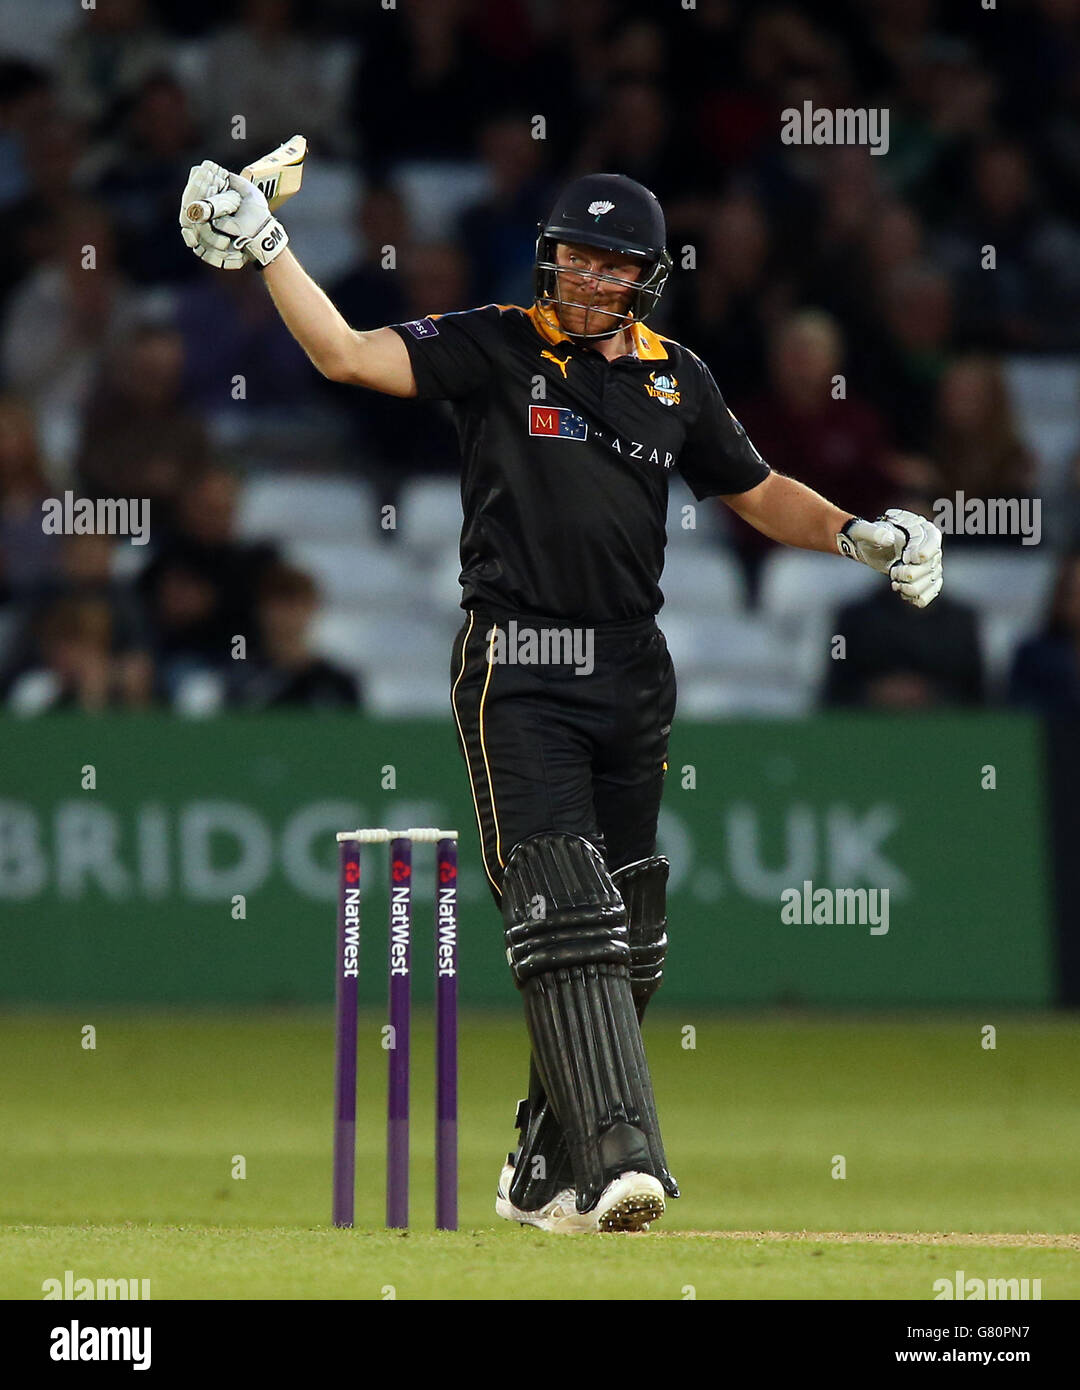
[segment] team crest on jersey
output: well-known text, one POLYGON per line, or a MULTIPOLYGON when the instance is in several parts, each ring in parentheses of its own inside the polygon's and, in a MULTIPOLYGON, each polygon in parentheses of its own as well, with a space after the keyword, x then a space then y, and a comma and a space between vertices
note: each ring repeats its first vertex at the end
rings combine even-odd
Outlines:
POLYGON ((614 202, 598 200, 591 203, 588 208, 589 214, 594 215, 595 219, 599 221, 599 217, 613 210, 615 206, 614 202))
POLYGON ((681 398, 676 378, 651 372, 648 380, 645 384, 645 389, 650 396, 667 406, 674 406, 679 404, 681 398))
POLYGON ((569 408, 534 405, 529 405, 529 434, 536 436, 557 437, 579 441, 586 441, 588 434, 588 425, 585 419, 569 408))

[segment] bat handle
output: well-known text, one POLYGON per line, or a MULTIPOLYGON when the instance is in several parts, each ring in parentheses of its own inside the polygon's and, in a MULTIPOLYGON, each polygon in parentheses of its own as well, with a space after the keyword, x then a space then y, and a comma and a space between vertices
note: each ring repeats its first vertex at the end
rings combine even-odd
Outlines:
POLYGON ((190 203, 186 209, 186 214, 191 223, 200 223, 210 219, 213 215, 213 207, 209 201, 202 200, 190 203))

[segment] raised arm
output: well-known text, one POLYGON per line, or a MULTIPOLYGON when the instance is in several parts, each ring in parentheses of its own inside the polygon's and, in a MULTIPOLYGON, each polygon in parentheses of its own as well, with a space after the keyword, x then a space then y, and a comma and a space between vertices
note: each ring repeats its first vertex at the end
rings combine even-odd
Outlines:
POLYGON ((388 327, 364 332, 351 328, 329 298, 304 269, 288 247, 264 268, 264 280, 283 322, 320 373, 331 380, 370 388, 396 397, 415 397, 417 390, 408 352, 400 336, 388 327))
POLYGON ((240 270, 252 263, 262 271, 268 290, 285 325, 320 373, 332 380, 365 387, 399 397, 416 397, 417 387, 407 349, 398 334, 388 327, 366 332, 352 329, 322 289, 315 283, 288 248, 288 234, 270 210, 264 195, 253 183, 207 160, 192 169, 181 200, 180 225, 184 242, 205 263, 224 270, 240 270), (212 205, 214 217, 194 222, 188 210, 197 203, 212 205))

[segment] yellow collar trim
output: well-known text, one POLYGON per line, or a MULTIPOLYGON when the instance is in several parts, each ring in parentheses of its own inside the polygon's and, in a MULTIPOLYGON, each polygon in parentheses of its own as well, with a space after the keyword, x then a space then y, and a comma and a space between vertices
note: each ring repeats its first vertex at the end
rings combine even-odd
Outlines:
MULTIPOLYGON (((552 344, 571 341, 570 337, 562 331, 554 308, 549 304, 535 304, 525 311, 537 332, 547 341, 552 344)), ((632 321, 628 326, 631 339, 638 358, 644 360, 666 360, 668 355, 660 336, 639 323, 632 321)))

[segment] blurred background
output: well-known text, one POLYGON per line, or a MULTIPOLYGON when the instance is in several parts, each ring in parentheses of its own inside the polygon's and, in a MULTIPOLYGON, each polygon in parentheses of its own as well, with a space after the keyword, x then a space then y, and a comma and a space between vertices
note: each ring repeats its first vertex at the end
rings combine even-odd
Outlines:
MULTIPOLYGON (((735 1002, 1075 1004, 1079 996, 1071 870, 1080 695, 1080 16, 1078 0, 1025 0, 994 11, 922 0, 781 4, 604 0, 101 0, 88 11, 66 0, 0 0, 0 885, 16 945, 0 988, 12 999, 325 999, 330 960, 313 949, 333 894, 331 830, 355 823, 473 823, 447 704, 449 647, 459 622, 457 456, 447 409, 328 384, 282 327, 256 273, 214 274, 183 247, 176 217, 189 166, 209 156, 234 170, 300 131, 311 149, 302 192, 282 214, 297 255, 358 329, 494 301, 529 305, 536 225, 563 181, 586 170, 620 170, 648 184, 665 205, 675 268, 654 323, 702 356, 765 459, 866 516, 894 504, 931 514, 936 498, 1016 499, 1041 506, 1041 536, 947 536, 945 594, 925 613, 902 606, 869 569, 775 546, 673 478, 662 623, 679 672, 679 708, 661 836, 673 863, 672 900, 688 926, 668 994, 735 1002), (779 889, 803 880, 892 886, 891 937, 773 944, 779 889), (149 498, 150 540, 42 533, 41 501, 64 495, 149 498), (888 108, 889 149, 782 144, 780 111, 801 105, 888 108), (187 947, 180 958, 148 938, 147 920, 187 947), (920 813, 902 792, 913 774, 933 805, 920 813)), ((497 951, 478 933, 475 998, 510 999, 497 951)), ((477 875, 463 886, 497 930, 477 875)))

